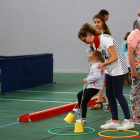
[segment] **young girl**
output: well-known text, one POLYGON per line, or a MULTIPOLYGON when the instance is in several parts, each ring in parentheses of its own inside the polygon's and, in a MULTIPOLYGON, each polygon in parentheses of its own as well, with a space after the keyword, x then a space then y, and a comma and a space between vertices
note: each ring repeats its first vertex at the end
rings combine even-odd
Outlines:
POLYGON ((139 18, 137 23, 136 25, 136 29, 133 31, 131 33, 128 37, 127 39, 128 47, 128 53, 129 63, 131 68, 132 74, 132 83, 131 88, 132 86, 130 98, 131 102, 131 106, 133 117, 133 122, 136 124, 140 124, 140 91, 139 93, 140 85, 140 18, 139 18))
MULTIPOLYGON (((103 16, 99 14, 98 14, 94 16, 93 19, 94 24, 96 29, 102 33, 104 34, 108 34, 111 35, 111 34, 107 25, 106 24, 103 16)), ((98 100, 96 104, 97 105, 93 105, 95 106, 89 108, 89 110, 102 109, 103 105, 102 104, 103 90, 99 90, 98 96, 98 100)), ((107 102, 105 112, 110 112, 109 102, 108 101, 107 96, 106 98, 107 102)), ((93 47, 91 43, 89 46, 89 47, 93 47)), ((104 86, 105 88, 105 84, 104 82, 104 86)))
POLYGON ((96 29, 102 33, 104 34, 108 34, 111 35, 111 33, 106 23, 105 22, 104 17, 100 14, 98 14, 94 16, 93 19, 94 24, 96 29))
POLYGON ((102 53, 99 51, 93 51, 89 54, 88 59, 90 61, 90 65, 91 65, 89 73, 87 77, 88 78, 83 79, 84 83, 88 83, 87 88, 81 91, 77 94, 78 102, 78 109, 74 109, 72 110, 80 115, 82 115, 82 119, 76 120, 76 122, 85 123, 86 123, 86 117, 87 109, 87 105, 90 100, 93 96, 97 94, 100 89, 103 89, 104 75, 104 71, 101 75, 101 70, 96 68, 100 65, 100 64, 104 62, 104 59, 102 53))
POLYGON ((126 100, 124 96, 123 95, 123 88, 125 75, 128 71, 127 67, 125 63, 121 54, 121 51, 116 41, 110 35, 102 34, 94 28, 91 24, 85 23, 81 29, 80 30, 78 34, 79 39, 87 44, 95 44, 95 49, 101 51, 106 61, 105 62, 100 64, 98 67, 99 68, 103 71, 103 69, 106 65, 105 75, 106 93, 106 94, 109 101, 111 112, 112 118, 111 120, 106 122, 106 124, 102 125, 101 124, 101 128, 106 129, 115 128, 119 130, 125 130, 130 129, 134 127, 134 125, 131 119, 130 120, 130 115, 128 105, 126 100), (118 112, 116 98, 118 101, 123 111, 125 118, 122 124, 120 126, 120 123, 118 119, 118 112))

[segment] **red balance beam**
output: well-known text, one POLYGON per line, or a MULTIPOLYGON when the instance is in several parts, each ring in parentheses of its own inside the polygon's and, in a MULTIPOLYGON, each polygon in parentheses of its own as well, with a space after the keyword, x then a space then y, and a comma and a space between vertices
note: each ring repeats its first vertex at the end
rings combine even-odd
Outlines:
MULTIPOLYGON (((58 106, 51 108, 47 108, 49 109, 42 110, 35 112, 30 113, 22 115, 19 116, 18 121, 21 122, 31 122, 40 120, 54 116, 69 112, 71 112, 75 105, 76 105, 77 108, 78 106, 77 102, 72 102, 70 103, 58 106)), ((95 105, 98 99, 98 97, 94 97, 88 102, 87 107, 90 106, 95 105)), ((106 101, 104 97, 102 97, 102 102, 105 102, 106 101)))

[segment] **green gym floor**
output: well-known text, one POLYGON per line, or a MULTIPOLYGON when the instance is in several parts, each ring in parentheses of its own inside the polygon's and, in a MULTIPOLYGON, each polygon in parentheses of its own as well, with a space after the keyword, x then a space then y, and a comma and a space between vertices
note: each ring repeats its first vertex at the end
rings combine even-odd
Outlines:
MULTIPOLYGON (((45 119, 39 121, 31 122, 17 122, 19 115, 20 115, 29 113, 49 108, 77 101, 77 92, 83 89, 83 78, 85 78, 87 74, 75 74, 77 73, 70 74, 54 73, 54 79, 53 79, 56 84, 52 84, 44 85, 28 89, 18 91, 10 92, 5 95, 0 95, 0 140, 57 140, 55 139, 62 140, 90 140, 119 139, 123 139, 125 138, 113 138, 114 137, 121 137, 135 135, 135 132, 119 131, 114 131, 106 132, 102 133, 103 135, 112 136, 112 138, 106 138, 98 135, 98 133, 106 130, 100 129, 100 125, 104 124, 106 120, 111 119, 111 113, 106 113, 104 112, 106 105, 106 103, 103 104, 103 110, 87 110, 87 123, 83 125, 86 127, 94 128, 96 132, 89 134, 72 136, 55 135, 48 133, 48 129, 59 127, 67 127, 69 128, 64 128, 52 130, 52 132, 56 133, 65 134, 74 134, 74 123, 71 125, 65 122, 64 119, 68 113, 63 114, 45 119), (73 125, 73 128, 69 127, 73 125)), ((130 108, 130 95, 131 85, 124 85, 124 94, 127 100, 130 108)), ((118 109, 120 122, 123 122, 124 116, 119 104, 118 105, 118 109)), ((140 140, 140 134, 136 137, 130 137, 125 139, 136 140, 140 140)), ((134 131, 140 132, 140 125, 135 125, 134 131)), ((85 133, 91 132, 91 129, 84 128, 85 133)))

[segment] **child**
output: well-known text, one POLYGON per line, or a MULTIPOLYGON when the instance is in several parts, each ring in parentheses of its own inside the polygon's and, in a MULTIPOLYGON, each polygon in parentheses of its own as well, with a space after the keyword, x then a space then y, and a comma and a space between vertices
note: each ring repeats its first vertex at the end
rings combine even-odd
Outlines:
POLYGON ((91 24, 85 23, 81 29, 79 31, 78 35, 79 39, 87 44, 93 44, 94 42, 96 48, 94 49, 101 51, 105 59, 105 62, 100 64, 100 65, 97 67, 101 69, 101 73, 106 65, 105 75, 106 93, 109 103, 112 117, 111 120, 107 121, 106 124, 100 126, 100 128, 105 129, 115 128, 118 130, 125 130, 130 129, 135 127, 130 117, 130 115, 127 101, 123 95, 123 88, 125 75, 128 71, 128 69, 123 59, 120 48, 117 43, 112 37, 112 36, 105 34, 101 34, 101 32, 97 31, 91 24), (116 98, 118 101, 123 111, 125 118, 121 126, 118 118, 118 114, 117 103, 116 98))
POLYGON ((100 64, 104 62, 104 59, 102 53, 99 51, 95 51, 95 50, 93 51, 89 54, 88 59, 89 60, 91 65, 89 73, 87 77, 83 79, 84 83, 88 83, 88 84, 87 88, 81 91, 77 94, 78 102, 78 109, 74 109, 72 110, 80 115, 82 115, 82 119, 76 120, 76 122, 82 123, 86 123, 87 103, 88 105, 88 103, 93 96, 97 94, 100 89, 103 89, 104 75, 104 71, 101 75, 101 70, 96 68, 100 65, 100 64), (84 92, 84 96, 83 94, 84 92))

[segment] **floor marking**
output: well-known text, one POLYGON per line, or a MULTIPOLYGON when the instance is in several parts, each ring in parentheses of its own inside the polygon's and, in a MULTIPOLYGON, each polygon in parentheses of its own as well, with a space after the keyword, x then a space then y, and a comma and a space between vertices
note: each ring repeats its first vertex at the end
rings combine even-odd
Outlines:
MULTIPOLYGON (((121 139, 119 138, 112 137, 110 138, 105 138, 93 139, 91 140, 98 140, 111 139, 121 139)), ((127 137, 129 138, 140 137, 140 136, 135 136, 133 137, 127 137)))
POLYGON ((67 81, 53 81, 57 83, 57 82, 60 83, 85 83, 83 82, 79 82, 67 81))
POLYGON ((26 97, 14 96, 5 96, 2 98, 14 97, 15 98, 28 99, 47 99, 60 100, 73 100, 71 101, 75 100, 74 101, 76 100, 77 102, 77 99, 68 99, 56 98, 44 98, 32 97, 26 97))
POLYGON ((13 99, 6 99, 0 98, 0 100, 8 100, 21 101, 28 101, 41 102, 49 102, 62 103, 70 103, 72 102, 67 102, 55 101, 47 101, 35 100, 25 100, 13 99))
POLYGON ((19 123, 20 122, 15 122, 13 123, 1 126, 0 127, 0 128, 8 126, 19 123))
MULTIPOLYGON (((26 92, 24 91, 29 92, 40 92, 49 93, 47 92, 52 93, 62 93, 62 94, 66 93, 73 94, 77 94, 79 92, 59 92, 47 91, 39 91, 27 90, 19 90, 17 91, 26 92)), ((124 94, 122 95, 129 96, 130 96, 130 94, 124 94)))
POLYGON ((26 92, 42 92, 49 93, 47 92, 52 93, 64 93, 77 94, 77 92, 58 92, 46 91, 37 91, 25 90, 19 90, 17 91, 26 92))
MULTIPOLYGON (((90 123, 88 123, 84 124, 84 126, 94 123, 95 123, 102 120, 107 118, 111 116, 109 114, 109 116, 96 120, 90 123)), ((45 138, 41 140, 46 140, 53 137, 56 137, 58 135, 53 135, 51 136, 50 136, 46 138, 45 138)), ((65 133, 74 129, 69 129, 71 130, 67 130, 60 133, 65 133)))

